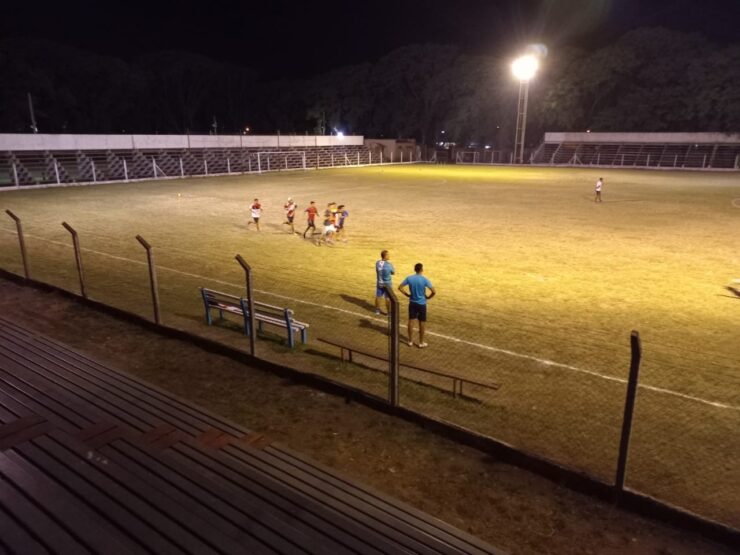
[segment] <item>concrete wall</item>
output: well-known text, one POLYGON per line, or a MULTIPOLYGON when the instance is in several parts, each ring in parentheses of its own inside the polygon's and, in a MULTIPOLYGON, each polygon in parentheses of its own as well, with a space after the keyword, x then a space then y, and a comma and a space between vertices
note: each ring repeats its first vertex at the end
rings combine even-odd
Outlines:
POLYGON ((703 132, 693 133, 623 133, 547 132, 545 136, 545 142, 550 143, 639 143, 646 144, 650 143, 663 144, 669 143, 692 144, 740 144, 740 134, 736 133, 703 132))
POLYGON ((338 146, 363 146, 364 136, 330 136, 276 135, 263 136, 257 135, 115 135, 50 134, 0 134, 0 151, 66 151, 89 150, 161 149, 212 148, 303 148, 338 146))

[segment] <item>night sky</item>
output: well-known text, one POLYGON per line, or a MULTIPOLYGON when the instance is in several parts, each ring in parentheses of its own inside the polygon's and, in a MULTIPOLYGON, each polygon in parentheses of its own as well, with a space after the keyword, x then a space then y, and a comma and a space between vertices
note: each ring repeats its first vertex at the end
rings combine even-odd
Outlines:
POLYGON ((344 65, 373 61, 395 48, 412 43, 456 44, 469 51, 510 55, 529 42, 542 42, 552 49, 566 44, 588 48, 604 45, 630 29, 647 26, 662 26, 677 30, 696 31, 719 43, 740 42, 740 0, 401 0, 394 2, 339 1, 303 2, 268 0, 260 2, 203 0, 198 2, 183 0, 175 2, 57 2, 54 6, 41 8, 34 2, 7 2, 0 18, 0 37, 42 38, 129 60, 151 51, 179 48, 254 69, 267 79, 305 77, 344 65))

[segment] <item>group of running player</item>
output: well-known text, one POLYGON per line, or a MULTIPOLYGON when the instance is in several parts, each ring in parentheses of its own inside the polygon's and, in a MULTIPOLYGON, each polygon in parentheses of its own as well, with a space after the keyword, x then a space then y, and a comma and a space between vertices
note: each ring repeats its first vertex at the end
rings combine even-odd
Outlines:
MULTIPOLYGON (((315 245, 332 244, 338 240, 347 242, 345 223, 350 214, 345 205, 339 205, 335 202, 328 203, 323 215, 323 227, 321 231, 317 231, 316 220, 319 214, 315 201, 310 201, 309 206, 304 211, 307 217, 307 226, 302 235, 304 239, 309 238, 313 241, 314 235, 320 235, 315 245)), ((290 196, 283 207, 286 217, 284 224, 290 226, 290 234, 301 234, 295 231, 294 221, 298 206, 290 196)), ((258 198, 255 198, 250 208, 252 220, 247 223, 247 227, 254 224, 259 232, 260 230, 259 223, 263 209, 258 198)))

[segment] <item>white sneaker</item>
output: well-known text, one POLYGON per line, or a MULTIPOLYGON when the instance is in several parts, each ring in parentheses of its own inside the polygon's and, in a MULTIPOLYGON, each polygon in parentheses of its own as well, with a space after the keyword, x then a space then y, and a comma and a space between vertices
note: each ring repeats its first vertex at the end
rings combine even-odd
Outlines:
POLYGON ((424 348, 428 347, 428 344, 426 343, 422 343, 418 344, 418 347, 420 348, 424 348))

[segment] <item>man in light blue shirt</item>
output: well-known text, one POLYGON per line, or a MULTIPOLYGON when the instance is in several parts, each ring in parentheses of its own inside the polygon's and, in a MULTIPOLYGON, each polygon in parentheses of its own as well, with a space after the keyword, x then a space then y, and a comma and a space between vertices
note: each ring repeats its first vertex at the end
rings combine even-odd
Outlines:
POLYGON ((375 263, 376 275, 375 314, 381 314, 380 305, 381 298, 386 298, 386 313, 390 312, 390 300, 386 292, 385 287, 392 287, 392 277, 395 273, 394 267, 389 259, 389 253, 386 249, 380 252, 382 258, 375 263))
POLYGON ((407 328, 408 332, 408 345, 413 347, 413 323, 418 320, 419 332, 418 348, 425 348, 429 345, 424 342, 425 323, 427 319, 426 302, 437 294, 430 281, 423 275, 423 264, 417 263, 414 268, 415 274, 405 278, 398 288, 404 295, 410 299, 409 306, 409 316, 407 328), (408 287, 409 293, 403 288, 408 287), (431 292, 427 295, 426 289, 431 292))

